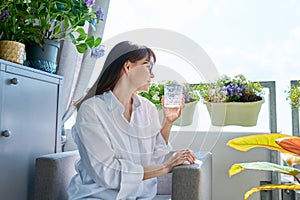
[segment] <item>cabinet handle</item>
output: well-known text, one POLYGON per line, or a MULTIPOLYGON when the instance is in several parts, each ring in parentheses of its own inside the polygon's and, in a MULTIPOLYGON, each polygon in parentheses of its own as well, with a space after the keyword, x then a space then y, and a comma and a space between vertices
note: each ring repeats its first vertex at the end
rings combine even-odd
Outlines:
POLYGON ((11 80, 10 78, 10 83, 14 85, 17 85, 19 82, 20 81, 16 78, 12 78, 11 80))
POLYGON ((1 136, 5 137, 9 137, 11 134, 12 133, 8 130, 5 130, 1 132, 1 136))

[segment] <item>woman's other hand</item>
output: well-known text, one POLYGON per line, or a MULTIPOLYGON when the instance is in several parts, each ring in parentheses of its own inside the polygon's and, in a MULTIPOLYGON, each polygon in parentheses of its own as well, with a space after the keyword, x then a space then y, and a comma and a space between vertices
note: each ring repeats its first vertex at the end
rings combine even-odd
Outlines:
POLYGON ((173 167, 184 164, 187 162, 191 164, 194 164, 196 160, 196 157, 193 151, 189 149, 184 149, 186 150, 179 150, 173 153, 172 156, 164 163, 168 168, 170 172, 173 168, 173 167))

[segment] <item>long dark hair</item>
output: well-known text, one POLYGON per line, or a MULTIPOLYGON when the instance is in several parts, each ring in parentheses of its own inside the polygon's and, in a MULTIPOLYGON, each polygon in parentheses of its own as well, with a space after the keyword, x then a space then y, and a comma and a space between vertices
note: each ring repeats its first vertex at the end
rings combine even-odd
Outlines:
POLYGON ((113 90, 116 84, 120 77, 122 68, 126 61, 135 62, 142 59, 148 55, 148 60, 153 59, 154 64, 156 61, 156 57, 153 51, 149 48, 145 46, 141 46, 128 41, 123 41, 114 46, 109 53, 106 59, 103 67, 98 79, 89 91, 87 95, 75 105, 78 108, 84 100, 93 96, 101 94, 110 90, 113 90))
POLYGON ((94 94, 98 95, 110 90, 113 90, 116 84, 120 77, 121 71, 126 61, 135 62, 145 57, 146 55, 147 57, 148 55, 149 61, 152 56, 155 62, 155 55, 153 51, 149 48, 144 46, 137 46, 137 49, 128 52, 120 56, 111 62, 103 72, 101 75, 97 85, 96 93, 94 94))

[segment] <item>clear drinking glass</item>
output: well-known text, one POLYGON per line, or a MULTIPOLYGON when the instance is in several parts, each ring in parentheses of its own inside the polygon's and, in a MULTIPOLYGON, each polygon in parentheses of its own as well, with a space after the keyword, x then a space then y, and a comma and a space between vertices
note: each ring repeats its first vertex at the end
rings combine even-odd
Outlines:
POLYGON ((166 84, 164 87, 164 106, 166 107, 173 108, 180 107, 182 102, 183 86, 179 84, 171 83, 173 84, 166 84))

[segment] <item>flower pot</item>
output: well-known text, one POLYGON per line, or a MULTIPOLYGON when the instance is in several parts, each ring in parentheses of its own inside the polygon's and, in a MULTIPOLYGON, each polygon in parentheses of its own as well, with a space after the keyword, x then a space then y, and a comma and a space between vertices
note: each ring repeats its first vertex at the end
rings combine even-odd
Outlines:
MULTIPOLYGON (((175 120, 173 124, 177 126, 186 126, 191 125, 193 121, 193 117, 198 101, 193 101, 195 102, 186 103, 184 109, 183 109, 180 117, 176 120, 175 120)), ((163 110, 161 109, 159 109, 159 118, 162 123, 163 115, 163 110)))
POLYGON ((261 106, 264 101, 265 100, 260 100, 262 101, 250 102, 236 102, 218 103, 204 102, 208 110, 211 120, 212 125, 217 126, 237 125, 238 126, 254 126, 257 124, 257 120, 261 107, 261 106))
POLYGON ((1 40, 0 43, 0 58, 8 61, 23 65, 25 58, 25 46, 23 43, 15 42, 16 41, 1 40))
POLYGON ((45 39, 44 42, 44 51, 38 44, 34 43, 26 45, 26 58, 25 65, 31 67, 47 72, 54 74, 55 74, 57 69, 58 64, 57 58, 58 52, 60 45, 60 43, 52 40, 45 39))
POLYGON ((179 126, 187 126, 192 124, 193 122, 193 118, 194 114, 198 101, 193 101, 195 102, 186 103, 184 109, 182 111, 181 116, 172 124, 179 126))

